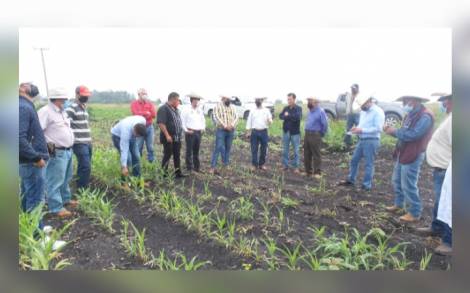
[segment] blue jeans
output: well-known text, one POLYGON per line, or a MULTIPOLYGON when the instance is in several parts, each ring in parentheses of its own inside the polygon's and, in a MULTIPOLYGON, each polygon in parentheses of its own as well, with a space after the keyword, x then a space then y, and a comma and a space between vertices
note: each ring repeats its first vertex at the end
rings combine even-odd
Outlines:
POLYGON ((415 161, 409 164, 401 164, 397 161, 394 168, 392 179, 395 196, 395 206, 406 209, 413 217, 418 218, 421 216, 422 208, 421 200, 419 195, 418 182, 421 165, 425 156, 424 152, 419 155, 415 161), (405 202, 407 206, 404 206, 405 202))
POLYGON ((356 180, 359 164, 362 158, 365 160, 364 175, 362 187, 367 189, 371 189, 372 185, 373 178, 374 172, 374 162, 380 146, 380 139, 360 139, 354 151, 350 164, 350 170, 348 178, 348 181, 354 184, 356 180))
MULTIPOLYGON (((350 131, 350 130, 353 126, 357 126, 359 124, 359 120, 360 114, 358 113, 352 113, 347 115, 346 126, 346 131, 350 131)), ((347 146, 351 146, 352 144, 352 135, 347 135, 347 133, 344 137, 344 142, 347 146)))
POLYGON ((435 200, 433 210, 431 228, 433 232, 438 234, 441 235, 444 231, 445 227, 445 223, 437 219, 437 215, 439 206, 440 196, 443 183, 446 171, 447 170, 435 169, 434 168, 433 173, 434 188, 435 200))
POLYGON ((155 159, 154 152, 154 127, 152 123, 151 125, 147 126, 146 129, 146 136, 141 139, 137 140, 138 144, 138 146, 139 152, 141 157, 143 153, 143 149, 144 141, 146 146, 147 152, 147 160, 152 163, 155 159))
POLYGON ((300 163, 299 149, 300 143, 300 134, 291 135, 288 131, 283 133, 282 141, 283 147, 282 158, 282 162, 284 167, 287 168, 289 167, 289 154, 290 144, 292 144, 294 149, 294 156, 292 164, 293 169, 294 168, 298 168, 300 163))
POLYGON ((74 144, 73 151, 77 159, 77 189, 83 188, 87 188, 89 185, 91 172, 92 144, 81 143, 79 144, 74 144))
MULTIPOLYGON (((139 138, 132 138, 129 143, 129 151, 127 160, 127 164, 128 168, 132 168, 132 175, 136 177, 140 177, 141 173, 140 158, 140 153, 138 147, 138 146, 140 142, 143 138, 141 137, 137 137, 139 138)), ((120 137, 113 135, 112 134, 112 138, 113 144, 120 154, 121 153, 120 146, 120 137)))
POLYGON ((46 167, 46 188, 47 192, 46 197, 48 205, 49 211, 53 213, 56 213, 63 209, 64 204, 68 203, 71 199, 71 193, 69 185, 70 181, 72 178, 73 167, 72 160, 72 150, 58 150, 57 148, 55 156, 51 156, 46 167))
MULTIPOLYGON (((21 179, 20 191, 21 193, 21 207, 24 212, 29 212, 35 208, 40 205, 43 200, 45 192, 45 168, 36 168, 33 164, 30 163, 26 164, 19 164, 19 175, 21 179)), ((43 226, 42 219, 39 224, 39 228, 42 229, 43 226)))
POLYGON ((264 165, 266 160, 266 155, 268 142, 269 138, 268 137, 268 133, 267 129, 263 130, 257 130, 253 129, 251 133, 250 144, 251 144, 252 162, 253 166, 258 167, 260 167, 264 165), (258 157, 258 153, 259 151, 259 155, 258 157))
POLYGON ((212 155, 211 168, 215 168, 216 167, 219 154, 221 155, 224 166, 226 166, 229 164, 231 147, 234 136, 234 131, 227 131, 220 128, 216 130, 216 135, 215 148, 212 155))

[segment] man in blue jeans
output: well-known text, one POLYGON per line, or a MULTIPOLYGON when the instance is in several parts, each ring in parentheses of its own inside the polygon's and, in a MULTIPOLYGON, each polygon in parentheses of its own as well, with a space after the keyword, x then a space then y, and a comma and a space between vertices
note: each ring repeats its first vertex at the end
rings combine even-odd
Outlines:
MULTIPOLYGON (((21 207, 23 211, 27 212, 31 211, 40 205, 45 191, 45 170, 46 162, 49 158, 45 136, 41 128, 38 116, 34 107, 33 100, 39 93, 37 86, 30 83, 21 83, 19 90, 19 172, 21 180, 21 207)), ((39 229, 43 228, 42 219, 39 224, 39 229)))
POLYGON ((222 158, 223 164, 226 168, 228 166, 230 159, 230 153, 235 130, 238 120, 238 116, 236 112, 235 107, 231 104, 230 97, 222 95, 221 98, 221 102, 214 108, 214 112, 213 117, 215 121, 217 129, 216 134, 215 147, 212 155, 211 164, 211 168, 209 171, 210 175, 215 173, 215 169, 219 155, 220 154, 222 158))
POLYGON ((374 172, 374 162, 380 146, 380 136, 384 125, 385 117, 383 110, 372 102, 371 98, 358 97, 356 99, 360 105, 361 109, 359 122, 358 126, 351 129, 352 134, 357 134, 359 138, 359 141, 354 151, 350 164, 350 169, 348 179, 340 182, 339 185, 348 186, 354 186, 360 161, 363 157, 365 160, 365 165, 364 176, 362 184, 362 190, 367 191, 371 191, 374 172))
POLYGON ((250 141, 252 157, 252 166, 253 170, 260 169, 264 170, 268 169, 265 166, 267 149, 269 137, 268 136, 268 130, 269 126, 272 122, 272 115, 270 111, 266 108, 262 106, 263 98, 259 98, 255 99, 256 108, 251 110, 250 110, 246 125, 246 129, 251 132, 248 133, 248 137, 250 137, 250 141))
MULTIPOLYGON (((446 95, 439 98, 441 112, 448 114, 446 118, 435 131, 426 149, 426 158, 427 162, 433 169, 433 173, 435 200, 434 202, 432 222, 430 226, 426 227, 417 228, 418 233, 424 236, 440 236, 444 238, 451 239, 448 235, 451 234, 450 228, 443 222, 437 219, 437 215, 439 207, 440 197, 442 186, 446 172, 452 158, 452 110, 453 106, 452 99, 452 95, 446 95)), ((451 249, 451 241, 446 243, 444 242, 442 247, 439 247, 442 251, 451 249)))
MULTIPOLYGON (((140 153, 138 148, 139 142, 146 134, 146 121, 144 117, 136 115, 124 118, 114 125, 111 130, 113 144, 120 154, 121 178, 123 182, 129 175, 129 167, 132 167, 132 172, 133 176, 138 177, 141 175, 140 158, 140 153)), ((128 185, 124 185, 125 188, 128 185)))
POLYGON ((398 139, 394 154, 394 158, 396 161, 392 178, 395 195, 394 205, 386 207, 386 211, 397 212, 405 209, 407 213, 399 218, 402 222, 415 222, 421 217, 422 207, 418 186, 420 168, 425 156, 425 151, 432 134, 434 122, 434 115, 430 111, 426 109, 422 103, 428 101, 428 99, 414 96, 405 96, 400 98, 396 101, 402 101, 404 109, 407 114, 400 129, 396 129, 391 126, 385 127, 384 131, 398 139))
POLYGON ((88 100, 91 95, 91 93, 87 87, 82 85, 76 87, 75 91, 76 97, 75 102, 70 105, 66 110, 71 122, 71 127, 74 134, 74 139, 73 152, 77 159, 77 189, 88 188, 90 180, 91 170, 92 147, 91 140, 91 133, 89 123, 89 115, 87 111, 87 106, 88 100))
POLYGON ((69 209, 75 208, 79 201, 73 200, 69 184, 72 177, 73 164, 72 163, 72 148, 74 141, 74 135, 70 125, 70 120, 64 108, 64 103, 68 98, 67 91, 62 88, 55 88, 50 90, 49 95, 50 103, 39 110, 38 113, 39 120, 49 147, 50 158, 46 168, 46 181, 47 195, 46 197, 49 211, 57 216, 62 218, 71 216, 72 214, 69 209))
POLYGON ((292 144, 294 151, 294 157, 291 166, 296 174, 300 173, 299 170, 300 161, 299 152, 300 141, 301 137, 300 132, 300 124, 302 117, 302 108, 296 104, 296 95, 293 93, 288 93, 287 98, 288 105, 283 109, 279 115, 279 117, 283 122, 283 133, 282 142, 283 146, 282 155, 282 161, 284 172, 288 170, 290 161, 289 158, 290 145, 292 144))

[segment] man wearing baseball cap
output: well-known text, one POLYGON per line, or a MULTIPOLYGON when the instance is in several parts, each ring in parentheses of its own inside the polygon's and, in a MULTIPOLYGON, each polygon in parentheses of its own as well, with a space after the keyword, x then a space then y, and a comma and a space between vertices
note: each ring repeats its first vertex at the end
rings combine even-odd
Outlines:
POLYGON ((386 207, 386 210, 390 212, 399 212, 406 208, 406 214, 401 216, 399 219, 405 222, 415 222, 421 217, 422 207, 418 185, 420 169, 425 156, 425 151, 432 134, 434 122, 434 114, 423 105, 428 99, 417 96, 403 96, 396 100, 402 102, 404 110, 407 114, 400 129, 396 129, 391 126, 386 126, 384 130, 386 133, 397 138, 398 140, 394 153, 395 164, 392 179, 395 195, 394 205, 386 207))
POLYGON ((146 146, 147 154, 147 158, 149 162, 153 162, 155 160, 154 149, 154 136, 155 132, 154 130, 153 121, 156 117, 156 110, 155 106, 148 98, 148 94, 146 89, 140 88, 138 91, 138 98, 131 103, 131 111, 133 115, 137 115, 142 116, 146 119, 146 134, 142 139, 138 140, 138 148, 141 156, 142 156, 143 150, 144 140, 146 146))
POLYGON ((70 120, 64 108, 64 104, 68 97, 67 92, 62 88, 54 88, 50 90, 49 97, 50 103, 42 108, 38 112, 39 120, 45 136, 48 146, 50 158, 46 168, 46 186, 47 194, 46 198, 48 206, 50 212, 60 217, 68 217, 73 214, 65 207, 72 208, 78 206, 78 201, 72 200, 72 197, 69 185, 72 175, 73 168, 72 163, 72 148, 74 141, 74 135, 70 124, 70 120))
POLYGON ((365 160, 365 167, 362 188, 365 191, 371 191, 374 172, 374 162, 380 146, 380 138, 385 120, 385 116, 383 110, 374 103, 371 98, 357 97, 356 100, 360 105, 361 109, 359 123, 357 127, 351 128, 351 133, 359 136, 359 142, 356 146, 350 164, 350 169, 348 179, 340 182, 339 185, 350 186, 354 186, 360 161, 363 157, 365 160))
POLYGON ((77 159, 77 189, 86 188, 89 186, 91 170, 92 146, 91 133, 89 123, 89 115, 87 111, 87 104, 91 93, 86 86, 81 85, 76 87, 75 92, 75 100, 66 110, 71 122, 71 127, 74 134, 74 139, 73 152, 77 159))

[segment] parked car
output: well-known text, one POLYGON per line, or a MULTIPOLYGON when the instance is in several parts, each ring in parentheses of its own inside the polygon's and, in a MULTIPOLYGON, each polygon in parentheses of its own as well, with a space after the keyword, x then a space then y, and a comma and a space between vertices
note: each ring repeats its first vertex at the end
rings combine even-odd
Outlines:
MULTIPOLYGON (((230 101, 234 105, 237 112, 238 116, 246 120, 248 117, 250 110, 255 108, 256 106, 253 98, 245 99, 251 102, 242 102, 239 97, 233 95, 230 101)), ((207 101, 203 106, 203 110, 205 115, 212 117, 213 111, 218 102, 207 101)), ((274 104, 265 100, 263 103, 263 106, 269 109, 272 115, 274 116, 274 104)))
MULTIPOLYGON (((390 102, 380 101, 373 97, 374 104, 375 103, 381 108, 382 108, 385 114, 385 123, 388 125, 395 125, 400 124, 406 114, 402 108, 401 103, 397 102, 390 102)), ((320 106, 326 111, 327 115, 330 120, 337 119, 346 119, 346 94, 340 94, 338 97, 336 102, 326 101, 320 101, 320 106)))

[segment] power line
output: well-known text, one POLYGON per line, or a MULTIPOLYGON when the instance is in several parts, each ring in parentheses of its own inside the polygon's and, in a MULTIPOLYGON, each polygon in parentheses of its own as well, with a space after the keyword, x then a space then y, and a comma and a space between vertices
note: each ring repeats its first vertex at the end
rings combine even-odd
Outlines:
POLYGON ((42 63, 43 70, 45 82, 46 90, 47 97, 49 97, 49 92, 47 76, 46 72, 46 68, 44 55, 44 51, 49 50, 49 48, 41 47, 39 48, 34 48, 34 50, 40 50, 42 63))

